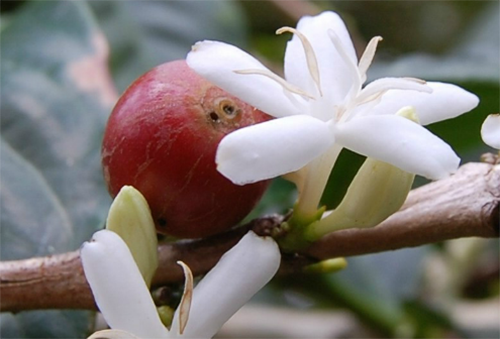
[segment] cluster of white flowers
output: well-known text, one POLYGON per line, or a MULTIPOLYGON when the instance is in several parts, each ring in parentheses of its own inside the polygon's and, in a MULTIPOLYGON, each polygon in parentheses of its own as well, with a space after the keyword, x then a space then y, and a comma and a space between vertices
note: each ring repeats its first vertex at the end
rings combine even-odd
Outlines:
POLYGON ((373 37, 359 60, 343 20, 335 12, 324 12, 314 17, 303 17, 295 28, 285 27, 277 31, 278 34, 289 32, 294 34, 286 49, 284 63, 285 80, 273 73, 252 56, 232 45, 214 41, 205 41, 195 44, 187 57, 188 65, 205 78, 227 91, 277 119, 232 132, 222 140, 218 149, 216 160, 220 172, 235 183, 244 184, 283 175, 295 182, 299 190, 299 198, 293 213, 306 217, 316 215, 319 202, 329 175, 342 148, 346 148, 363 155, 390 164, 407 172, 433 179, 443 178, 456 170, 460 160, 450 146, 421 126, 455 117, 474 108, 479 103, 476 96, 455 85, 409 78, 381 78, 364 86, 367 71, 373 60, 380 37, 373 37), (395 113, 407 106, 414 107, 418 123, 395 113))

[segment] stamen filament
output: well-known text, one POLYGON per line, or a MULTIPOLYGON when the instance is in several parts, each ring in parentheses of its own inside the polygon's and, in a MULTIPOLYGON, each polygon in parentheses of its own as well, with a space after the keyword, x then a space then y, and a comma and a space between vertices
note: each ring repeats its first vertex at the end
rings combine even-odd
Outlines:
POLYGON ((289 83, 285 80, 277 75, 267 70, 257 69, 248 69, 244 70, 236 70, 233 72, 237 74, 250 75, 260 75, 265 76, 275 81, 282 86, 282 87, 290 92, 297 94, 310 99, 315 99, 315 97, 311 95, 299 88, 289 83))
POLYGON ((367 99, 380 92, 391 90, 412 90, 431 93, 432 89, 426 85, 426 82, 420 79, 410 78, 382 78, 369 83, 366 87, 361 90, 356 99, 356 103, 365 102, 367 101, 367 99))
POLYGON ((369 96, 364 96, 357 98, 353 104, 353 106, 360 106, 370 102, 376 101, 380 99, 387 91, 388 90, 382 90, 380 91, 375 93, 369 96))
POLYGON ((289 32, 296 35, 300 40, 303 46, 306 58, 307 65, 311 76, 318 90, 321 97, 323 96, 321 88, 319 67, 317 61, 317 59, 312 46, 306 36, 296 29, 291 27, 286 26, 277 30, 276 33, 277 35, 281 35, 282 33, 289 32))

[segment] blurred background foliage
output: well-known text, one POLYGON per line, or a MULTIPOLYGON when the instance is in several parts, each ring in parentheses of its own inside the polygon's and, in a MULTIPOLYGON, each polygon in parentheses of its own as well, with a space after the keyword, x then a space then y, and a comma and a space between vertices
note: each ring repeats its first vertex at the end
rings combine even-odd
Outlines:
MULTIPOLYGON (((74 250, 97 229, 101 228, 110 202, 102 179, 99 161, 99 149, 105 121, 117 97, 135 78, 158 64, 184 57, 197 40, 214 39, 229 42, 249 51, 278 73, 282 70, 283 53, 289 36, 275 36, 275 30, 285 25, 294 26, 301 16, 316 14, 324 10, 337 10, 345 20, 359 53, 372 36, 383 35, 374 64, 368 74, 369 80, 384 76, 409 76, 455 83, 477 94, 482 102, 474 111, 456 119, 432 125, 430 129, 451 144, 464 161, 478 161, 481 154, 490 150, 480 141, 479 128, 487 114, 499 112, 500 38, 499 1, 211 1, 1 1, 1 191, 1 260, 20 259, 74 250)), ((498 338, 500 313, 498 240, 462 239, 440 244, 351 258, 347 269, 337 274, 303 275, 276 279, 255 298, 254 302, 234 317, 220 333, 226 337, 283 337, 346 338, 369 337, 467 338, 498 338)), ((93 312, 51 310, 0 314, 1 338, 85 338, 95 325, 93 312)), ((332 175, 323 200, 329 207, 335 207, 364 158, 344 151, 332 175)), ((275 212, 285 213, 295 200, 294 186, 278 178, 251 217, 275 212)), ((415 185, 426 183, 419 178, 415 185)))

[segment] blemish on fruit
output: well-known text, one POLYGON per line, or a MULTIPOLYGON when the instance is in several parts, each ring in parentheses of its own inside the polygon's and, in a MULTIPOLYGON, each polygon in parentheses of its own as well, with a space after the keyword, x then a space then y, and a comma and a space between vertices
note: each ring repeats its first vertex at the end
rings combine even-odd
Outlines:
POLYGON ((157 221, 158 226, 159 226, 163 228, 165 228, 167 226, 167 222, 165 218, 158 218, 157 221))
POLYGON ((213 111, 209 113, 209 115, 210 119, 214 122, 219 122, 219 116, 215 111, 214 113, 213 111))
POLYGON ((229 120, 231 120, 240 115, 241 111, 236 105, 233 101, 227 98, 219 98, 221 99, 216 99, 214 103, 216 106, 216 110, 224 117, 229 120))

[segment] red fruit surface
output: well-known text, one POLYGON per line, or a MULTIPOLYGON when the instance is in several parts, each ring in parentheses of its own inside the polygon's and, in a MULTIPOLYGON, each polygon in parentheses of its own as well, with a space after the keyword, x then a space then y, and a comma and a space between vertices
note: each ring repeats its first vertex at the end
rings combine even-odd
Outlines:
POLYGON ((215 157, 218 144, 225 135, 239 128, 268 120, 268 116, 227 93, 196 74, 181 60, 160 65, 137 79, 123 94, 110 115, 106 129, 102 149, 102 163, 105 177, 110 193, 114 197, 123 185, 132 185, 144 195, 149 204, 159 233, 185 238, 205 237, 225 230, 241 221, 253 208, 260 199, 268 185, 268 181, 242 186, 235 185, 216 170, 215 157))

